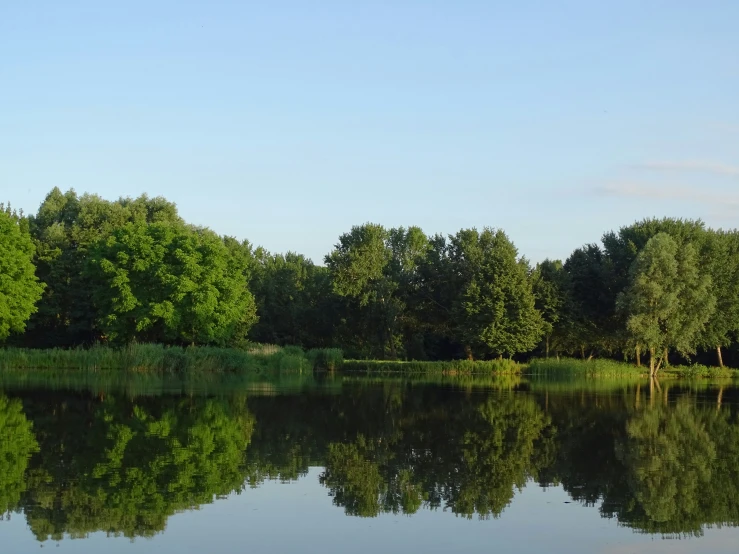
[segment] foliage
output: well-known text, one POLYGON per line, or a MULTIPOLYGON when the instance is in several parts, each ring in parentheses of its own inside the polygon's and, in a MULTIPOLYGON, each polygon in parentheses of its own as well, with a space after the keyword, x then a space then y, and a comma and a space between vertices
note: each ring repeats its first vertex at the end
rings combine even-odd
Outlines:
POLYGON ((92 343, 100 337, 94 322, 98 316, 92 304, 91 292, 95 287, 90 275, 84 271, 91 246, 95 243, 106 238, 113 231, 130 223, 181 223, 175 205, 162 198, 150 198, 145 195, 135 199, 124 198, 111 202, 90 194, 79 196, 73 190, 63 193, 55 187, 47 196, 36 214, 29 218, 30 231, 36 246, 36 274, 46 286, 38 310, 29 323, 26 343, 35 346, 68 346, 92 343))
POLYGON ((95 284, 93 296, 99 314, 98 321, 101 329, 111 341, 119 343, 138 341, 223 345, 243 334, 256 319, 254 301, 243 276, 244 268, 241 259, 234 257, 219 237, 210 231, 169 223, 129 224, 116 230, 92 247, 87 273, 95 284))
POLYGON ((475 350, 483 354, 508 355, 530 351, 535 347, 542 335, 542 317, 535 307, 535 300, 528 274, 528 266, 526 262, 517 258, 517 251, 512 243, 502 231, 469 229, 461 231, 449 240, 449 264, 456 279, 454 283, 457 294, 452 303, 451 314, 453 332, 461 343, 469 349, 470 356, 475 350))
POLYGON ((153 344, 132 344, 121 348, 114 348, 98 345, 88 349, 51 349, 45 350, 12 348, 0 349, 0 370, 59 370, 72 369, 90 372, 112 370, 121 370, 134 373, 228 373, 261 372, 269 370, 297 371, 313 369, 323 364, 337 364, 342 357, 341 351, 337 349, 305 353, 300 349, 278 348, 267 351, 263 348, 247 351, 229 348, 207 347, 170 347, 153 344))
POLYGON ((627 328, 633 342, 647 348, 651 353, 650 369, 654 374, 660 367, 655 365, 655 355, 673 349, 684 355, 694 352, 698 344, 702 332, 715 307, 715 298, 710 291, 710 277, 699 273, 695 249, 690 243, 681 248, 667 233, 659 233, 650 239, 637 257, 631 269, 631 283, 618 300, 618 307, 627 319, 627 328))
POLYGON ((42 295, 43 287, 34 274, 33 257, 34 247, 25 227, 25 220, 0 203, 0 341, 4 341, 11 333, 22 333, 30 316, 37 311, 36 304, 42 295))
POLYGON ((390 374, 397 373, 405 375, 415 373, 456 375, 471 374, 518 374, 524 370, 525 366, 509 359, 497 359, 493 360, 466 360, 423 362, 416 362, 357 360, 351 360, 343 362, 342 369, 346 372, 354 372, 390 374))

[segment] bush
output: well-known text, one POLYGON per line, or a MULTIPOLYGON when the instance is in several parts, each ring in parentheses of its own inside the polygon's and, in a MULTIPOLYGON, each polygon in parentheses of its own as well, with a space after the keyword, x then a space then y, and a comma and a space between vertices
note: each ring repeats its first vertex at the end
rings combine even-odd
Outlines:
POLYGON ((311 363, 312 369, 319 369, 323 370, 334 371, 341 368, 343 363, 343 352, 341 349, 333 348, 322 348, 318 349, 312 349, 307 352, 306 356, 311 363))

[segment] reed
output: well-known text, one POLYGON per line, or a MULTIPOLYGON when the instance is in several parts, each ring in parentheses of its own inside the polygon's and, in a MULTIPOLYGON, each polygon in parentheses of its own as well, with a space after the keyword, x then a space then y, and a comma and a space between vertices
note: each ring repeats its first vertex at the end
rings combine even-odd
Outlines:
MULTIPOLYGON (((311 371, 319 359, 314 355, 308 355, 299 347, 278 347, 266 345, 258 345, 243 350, 239 349, 204 346, 186 347, 167 346, 152 344, 133 344, 120 348, 97 345, 87 349, 30 349, 10 348, 0 349, 0 371, 19 370, 77 370, 92 372, 117 370, 135 373, 150 373, 171 374, 261 372, 271 371, 296 372, 311 371)), ((339 351, 332 354, 334 360, 342 356, 339 351)))
POLYGON ((478 361, 464 360, 428 362, 424 361, 390 361, 368 360, 345 360, 341 366, 344 371, 355 371, 370 374, 380 374, 411 373, 453 375, 474 374, 519 374, 524 370, 525 366, 514 361, 506 359, 498 359, 486 361, 478 361))

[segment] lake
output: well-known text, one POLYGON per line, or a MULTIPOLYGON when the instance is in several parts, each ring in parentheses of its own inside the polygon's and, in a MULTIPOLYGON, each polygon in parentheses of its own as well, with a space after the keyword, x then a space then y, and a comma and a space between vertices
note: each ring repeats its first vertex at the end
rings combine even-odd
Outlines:
POLYGON ((78 553, 153 552, 426 552, 486 551, 532 553, 737 552, 739 538, 739 390, 730 383, 633 381, 417 380, 308 375, 228 383, 106 379, 8 382, 0 384, 0 541, 3 554, 39 551, 39 546, 78 553))

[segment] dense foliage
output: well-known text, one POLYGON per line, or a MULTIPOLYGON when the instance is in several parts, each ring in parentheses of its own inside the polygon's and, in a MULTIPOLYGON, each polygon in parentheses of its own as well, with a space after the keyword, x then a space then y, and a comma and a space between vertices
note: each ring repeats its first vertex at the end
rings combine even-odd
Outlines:
POLYGON ((0 203, 0 341, 7 338, 11 332, 23 332, 28 319, 36 310, 36 304, 42 293, 43 288, 34 274, 33 258, 34 248, 27 229, 27 221, 0 203))
POLYGON ((570 355, 627 359, 639 365, 646 356, 653 374, 672 361, 739 364, 739 232, 708 230, 701 221, 647 219, 605 234, 599 244, 591 243, 575 250, 565 261, 546 260, 532 267, 500 229, 463 229, 452 235, 427 235, 418 227, 387 228, 367 222, 341 235, 321 266, 297 253, 275 254, 182 222, 174 205, 161 198, 105 200, 97 196, 53 189, 34 216, 1 215, 0 248, 14 252, 0 268, 0 338, 22 347, 87 346, 97 343, 128 344, 135 341, 179 345, 247 346, 254 342, 317 348, 341 348, 349 358, 397 360, 437 360, 570 355), (30 273, 29 256, 33 256, 38 283, 30 273))

